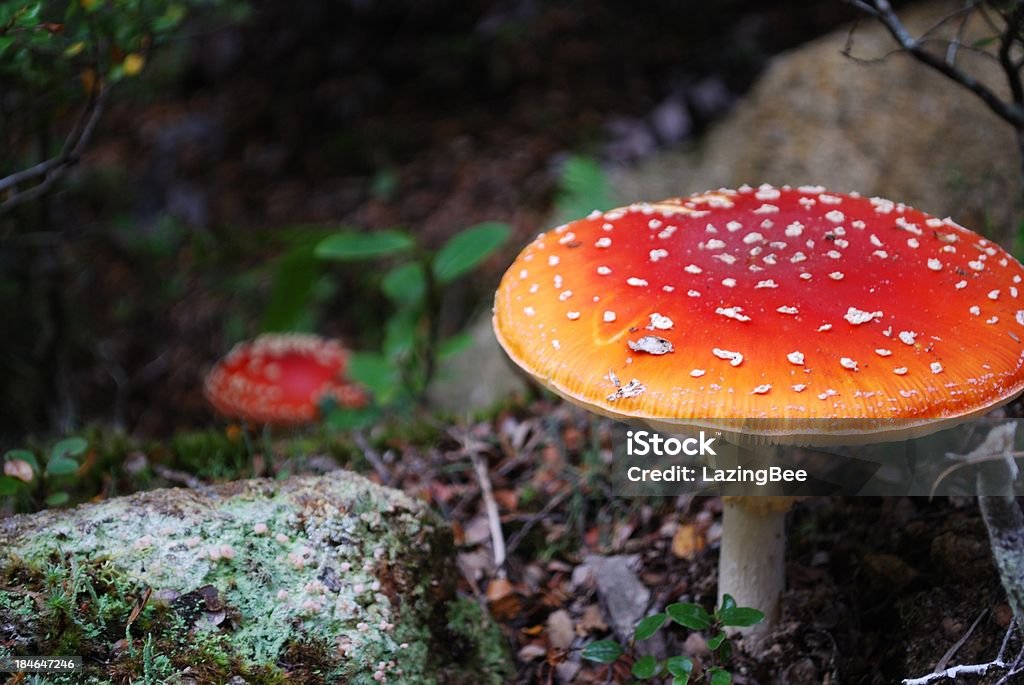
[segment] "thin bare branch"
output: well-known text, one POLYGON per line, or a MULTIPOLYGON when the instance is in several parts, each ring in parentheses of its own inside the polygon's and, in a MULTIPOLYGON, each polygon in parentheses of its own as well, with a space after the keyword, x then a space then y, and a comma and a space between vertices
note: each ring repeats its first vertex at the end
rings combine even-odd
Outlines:
POLYGON ((993 91, 974 77, 925 49, 923 42, 913 37, 892 8, 888 0, 873 0, 869 2, 861 0, 844 0, 879 21, 902 48, 916 59, 972 92, 979 98, 998 116, 1009 123, 1019 131, 1024 129, 1024 108, 1015 102, 1011 103, 1003 100, 993 91))
POLYGON ((105 110, 110 90, 108 86, 101 86, 98 93, 88 103, 66 139, 60 155, 0 179, 0 192, 16 188, 20 185, 38 179, 42 180, 23 191, 14 191, 0 206, 0 216, 16 207, 41 196, 47 192, 66 175, 70 168, 77 164, 89 143, 105 110))

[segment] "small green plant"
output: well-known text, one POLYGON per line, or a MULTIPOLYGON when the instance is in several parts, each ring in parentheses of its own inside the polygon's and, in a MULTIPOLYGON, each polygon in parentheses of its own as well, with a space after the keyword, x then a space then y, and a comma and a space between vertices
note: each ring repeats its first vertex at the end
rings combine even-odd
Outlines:
POLYGON ((25 449, 10 450, 3 455, 3 470, 0 476, 0 498, 35 494, 41 497, 47 506, 59 506, 69 501, 70 495, 62 486, 68 477, 76 473, 80 466, 79 459, 87 450, 88 442, 80 437, 71 437, 59 441, 52 446, 41 465, 32 451, 25 449))
POLYGON ((595 210, 603 211, 611 208, 613 204, 606 174, 597 161, 585 156, 571 156, 563 163, 556 200, 555 214, 558 222, 566 222, 588 214, 595 210))
MULTIPOLYGON (((672 685, 684 685, 703 682, 712 685, 729 685, 732 681, 732 674, 727 668, 732 656, 732 646, 726 632, 726 628, 754 626, 765 619, 764 613, 754 608, 739 607, 730 595, 724 594, 721 605, 710 615, 701 605, 689 603, 674 603, 667 606, 664 612, 651 615, 640 621, 634 632, 634 642, 649 639, 663 627, 673 622, 691 630, 701 632, 711 636, 706 642, 711 653, 710 663, 705 665, 702 673, 694 673, 695 665, 694 660, 682 655, 670 657, 661 661, 650 655, 639 656, 632 665, 632 675, 639 680, 646 680, 660 677, 669 678, 672 685)), ((615 640, 600 640, 588 644, 581 653, 582 658, 604 664, 612 664, 625 652, 624 648, 615 640)))
POLYGON ((327 422, 337 428, 352 428, 372 423, 381 409, 423 402, 429 385, 434 379, 439 362, 465 348, 471 339, 464 331, 442 339, 440 320, 445 288, 474 270, 506 242, 511 232, 509 225, 498 222, 483 222, 459 232, 438 250, 430 250, 417 243, 410 233, 396 229, 366 233, 346 231, 333 234, 320 241, 313 252, 318 259, 342 263, 387 260, 388 266, 379 281, 380 288, 391 304, 392 310, 385 323, 382 343, 379 351, 352 354, 348 373, 351 378, 367 387, 373 394, 374 404, 366 410, 330 410, 327 422))

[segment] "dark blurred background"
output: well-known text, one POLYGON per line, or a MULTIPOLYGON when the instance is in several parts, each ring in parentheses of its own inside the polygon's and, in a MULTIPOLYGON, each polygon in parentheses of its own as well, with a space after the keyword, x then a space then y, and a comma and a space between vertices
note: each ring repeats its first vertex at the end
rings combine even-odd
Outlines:
MULTIPOLYGON (((201 374, 234 342, 282 324, 268 321, 268 309, 288 309, 289 328, 332 334, 355 346, 372 345, 381 334, 385 299, 366 285, 366 270, 309 266, 295 286, 281 256, 341 225, 364 231, 401 226, 432 248, 467 226, 487 219, 508 222, 515 232, 502 255, 487 262, 479 277, 458 282, 444 300, 443 326, 455 330, 486 306, 502 266, 526 237, 546 226, 559 192, 565 160, 579 156, 607 169, 635 164, 665 148, 692 144, 745 93, 773 55, 818 36, 856 15, 838 1, 612 2, 528 0, 417 3, 363 0, 355 1, 195 5, 156 45, 141 31, 142 72, 117 83, 82 158, 50 192, 0 215, 0 446, 12 446, 29 434, 65 431, 96 421, 152 437, 210 420, 201 392, 201 374)), ((19 83, 17 54, 0 52, 8 70, 1 84, 0 177, 39 162, 58 151, 85 102, 89 71, 74 67, 43 88, 19 83)), ((54 36, 66 35, 63 3, 43 3, 54 36)), ((127 69, 123 48, 109 48, 96 58, 127 69)), ((5 0, 7 14, 26 3, 5 0)))

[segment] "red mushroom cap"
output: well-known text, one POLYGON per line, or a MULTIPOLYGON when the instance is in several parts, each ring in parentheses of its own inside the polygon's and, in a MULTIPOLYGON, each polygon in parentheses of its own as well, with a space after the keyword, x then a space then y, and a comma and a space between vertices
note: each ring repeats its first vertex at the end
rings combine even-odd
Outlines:
POLYGON ((304 334, 265 334, 250 342, 239 343, 211 370, 205 381, 204 392, 209 402, 222 414, 251 422, 278 424, 298 424, 310 422, 317 418, 319 402, 328 397, 347 407, 364 406, 367 395, 358 387, 345 381, 343 374, 346 368, 347 354, 338 342, 304 334))
POLYGON ((542 234, 525 248, 505 275, 496 294, 494 324, 497 337, 511 358, 557 393, 592 410, 620 419, 641 419, 657 427, 694 426, 751 434, 786 443, 862 442, 924 434, 1003 404, 1024 389, 1024 267, 997 245, 947 219, 939 219, 892 201, 827 192, 823 187, 763 187, 719 191, 595 213, 542 234))

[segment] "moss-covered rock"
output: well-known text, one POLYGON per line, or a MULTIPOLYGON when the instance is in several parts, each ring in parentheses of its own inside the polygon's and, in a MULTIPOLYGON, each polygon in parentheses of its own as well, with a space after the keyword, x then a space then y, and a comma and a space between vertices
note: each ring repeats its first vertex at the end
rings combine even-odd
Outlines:
POLYGON ((159 490, 63 511, 52 511, 0 520, 0 654, 83 655, 87 671, 50 682, 241 683, 499 683, 505 675, 502 640, 486 617, 455 597, 451 533, 427 507, 397 491, 379 487, 352 473, 336 472, 326 476, 283 481, 253 480, 226 484, 202 493, 192 490, 159 490))

